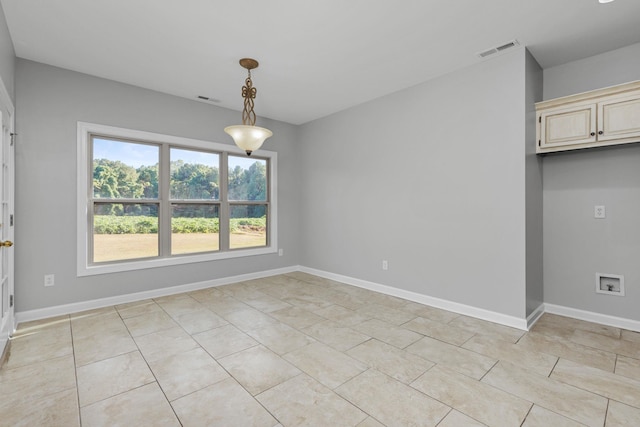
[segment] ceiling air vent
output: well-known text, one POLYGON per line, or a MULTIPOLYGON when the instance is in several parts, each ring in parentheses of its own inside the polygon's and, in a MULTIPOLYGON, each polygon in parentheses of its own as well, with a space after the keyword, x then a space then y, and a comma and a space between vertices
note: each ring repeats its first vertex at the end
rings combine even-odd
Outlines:
POLYGON ((485 58, 494 54, 496 54, 519 45, 518 41, 514 39, 514 40, 510 41, 499 46, 493 47, 484 51, 477 53, 477 56, 481 58, 485 58))
POLYGON ((196 98, 200 100, 215 103, 220 103, 221 101, 221 100, 214 98, 209 97, 200 95, 199 94, 196 98))

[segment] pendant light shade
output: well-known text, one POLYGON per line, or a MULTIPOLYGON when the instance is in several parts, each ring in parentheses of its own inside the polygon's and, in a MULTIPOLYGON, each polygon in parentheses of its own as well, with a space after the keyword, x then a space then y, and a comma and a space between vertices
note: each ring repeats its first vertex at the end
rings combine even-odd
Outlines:
POLYGON ((265 128, 259 127, 252 125, 233 125, 225 128, 224 131, 232 137, 237 146, 249 155, 254 151, 260 148, 265 140, 273 135, 271 131, 265 128))
POLYGON ((259 64, 256 60, 249 58, 244 58, 239 61, 241 66, 248 70, 248 76, 242 89, 242 96, 244 99, 244 107, 242 117, 242 125, 235 125, 226 127, 224 131, 232 137, 236 145, 243 150, 250 156, 252 152, 260 148, 266 139, 274 135, 271 131, 265 128, 255 126, 256 116, 254 110, 254 101, 257 91, 253 86, 251 78, 251 70, 257 68, 259 64))

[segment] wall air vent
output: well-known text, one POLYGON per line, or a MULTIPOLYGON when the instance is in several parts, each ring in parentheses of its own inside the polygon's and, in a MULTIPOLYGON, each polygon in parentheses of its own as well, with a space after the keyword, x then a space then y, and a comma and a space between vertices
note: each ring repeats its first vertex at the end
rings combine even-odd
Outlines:
POLYGON ((519 42, 515 39, 513 40, 498 46, 493 47, 484 51, 477 53, 477 56, 481 58, 485 58, 492 55, 499 53, 514 47, 519 46, 519 42))

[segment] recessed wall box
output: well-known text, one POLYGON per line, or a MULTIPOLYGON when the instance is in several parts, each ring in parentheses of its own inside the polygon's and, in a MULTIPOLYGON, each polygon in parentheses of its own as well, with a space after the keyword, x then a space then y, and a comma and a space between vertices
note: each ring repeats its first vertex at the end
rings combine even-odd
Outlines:
POLYGON ((624 280, 624 276, 612 274, 596 273, 596 293, 620 296, 625 296, 624 280))

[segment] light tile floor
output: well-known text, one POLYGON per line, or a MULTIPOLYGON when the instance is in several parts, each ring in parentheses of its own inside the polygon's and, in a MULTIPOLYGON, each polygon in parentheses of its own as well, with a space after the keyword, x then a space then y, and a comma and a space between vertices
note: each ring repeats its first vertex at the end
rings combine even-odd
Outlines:
POLYGON ((526 426, 640 426, 640 333, 547 314, 528 333, 305 274, 293 273, 21 324, 11 343, 10 353, 0 372, 0 426, 360 426, 526 426))

